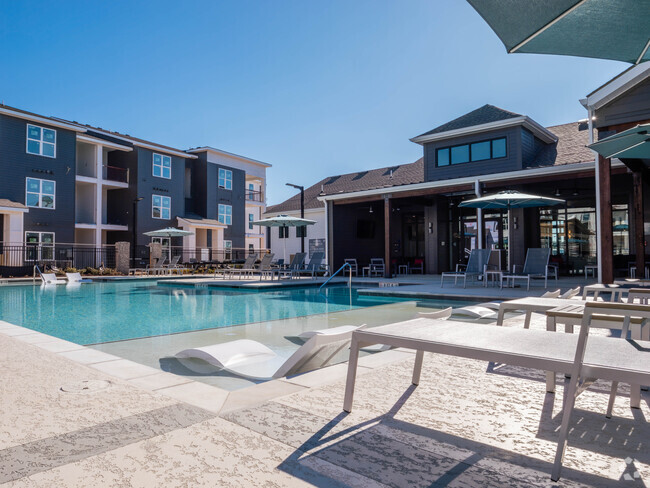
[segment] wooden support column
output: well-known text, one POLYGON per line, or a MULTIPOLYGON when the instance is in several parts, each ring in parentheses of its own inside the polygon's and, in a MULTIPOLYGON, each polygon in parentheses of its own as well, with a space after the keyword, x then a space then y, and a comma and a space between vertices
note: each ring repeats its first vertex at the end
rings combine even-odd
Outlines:
POLYGON ((640 279, 645 279, 645 252, 644 219, 643 193, 643 180, 641 171, 633 171, 633 205, 635 233, 635 246, 634 246, 636 257, 636 277, 640 279))
POLYGON ((389 197, 385 195, 384 200, 384 228, 385 232, 384 237, 384 244, 385 250, 384 255, 385 271, 384 278, 391 278, 392 274, 391 269, 391 258, 390 235, 391 202, 389 197))
POLYGON ((613 263, 613 245, 612 222, 611 189, 611 160, 598 155, 598 159, 600 183, 600 219, 599 226, 600 236, 598 236, 601 243, 600 252, 602 253, 601 260, 602 265, 601 274, 602 283, 608 284, 613 283, 614 274, 613 263))

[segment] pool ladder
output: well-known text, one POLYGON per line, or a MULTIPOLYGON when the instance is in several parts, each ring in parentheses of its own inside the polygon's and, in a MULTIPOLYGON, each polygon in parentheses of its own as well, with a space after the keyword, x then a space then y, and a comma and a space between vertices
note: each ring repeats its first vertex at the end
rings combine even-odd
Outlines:
POLYGON ((324 287, 338 274, 347 267, 349 268, 349 274, 348 287, 351 288, 352 274, 352 269, 350 264, 346 262, 343 266, 342 266, 325 281, 319 288, 319 292, 324 287))

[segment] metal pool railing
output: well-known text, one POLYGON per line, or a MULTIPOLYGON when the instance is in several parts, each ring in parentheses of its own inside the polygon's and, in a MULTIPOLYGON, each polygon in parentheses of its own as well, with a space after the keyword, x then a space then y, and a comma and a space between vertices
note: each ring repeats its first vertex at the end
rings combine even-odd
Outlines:
POLYGON ((324 287, 338 274, 344 269, 347 267, 349 268, 349 274, 348 287, 351 288, 352 273, 352 269, 350 264, 346 262, 343 266, 342 266, 325 281, 319 288, 319 292, 324 287))

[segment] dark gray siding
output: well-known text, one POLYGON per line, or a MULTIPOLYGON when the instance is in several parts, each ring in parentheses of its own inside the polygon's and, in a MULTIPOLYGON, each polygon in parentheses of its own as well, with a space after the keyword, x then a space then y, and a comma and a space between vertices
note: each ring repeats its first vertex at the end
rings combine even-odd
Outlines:
POLYGON ((598 128, 633 122, 650 120, 650 80, 647 80, 608 104, 596 112, 595 127, 598 128))
POLYGON ((497 173, 522 169, 521 140, 521 131, 519 127, 486 132, 432 142, 424 145, 424 155, 425 181, 434 181, 438 180, 497 173), (439 148, 458 145, 492 139, 506 136, 507 142, 507 156, 504 158, 439 167, 435 166, 436 150, 439 148))
POLYGON ((4 115, 0 116, 0 197, 25 204, 25 190, 27 177, 56 181, 55 210, 35 208, 30 208, 24 217, 24 231, 54 232, 56 243, 74 243, 76 140, 75 132, 4 115), (27 123, 56 130, 56 157, 52 158, 28 154, 26 150, 26 131, 27 123))
MULTIPOLYGON (((135 146, 133 153, 137 153, 137 196, 144 199, 138 204, 137 223, 137 245, 147 245, 152 239, 142 233, 175 225, 176 217, 185 215, 184 198, 185 158, 170 155, 160 151, 155 151, 135 146), (152 176, 152 164, 154 152, 160 154, 171 156, 172 162, 171 180, 152 176), (170 220, 152 218, 152 198, 153 194, 171 197, 171 205, 170 220)), ((181 238, 173 240, 173 245, 181 245, 181 238)))
POLYGON ((529 130, 522 128, 521 133, 522 161, 523 167, 527 167, 533 163, 536 157, 545 145, 545 144, 534 136, 529 130))
MULTIPOLYGON (((243 248, 245 244, 245 172, 241 170, 228 167, 224 165, 208 164, 214 171, 215 182, 214 189, 215 201, 214 208, 217 213, 219 204, 232 205, 232 224, 224 230, 224 239, 232 241, 233 248, 243 248), (218 168, 223 168, 232 171, 233 175, 232 182, 232 190, 228 190, 218 187, 218 168)), ((208 188, 208 194, 210 193, 208 188)))

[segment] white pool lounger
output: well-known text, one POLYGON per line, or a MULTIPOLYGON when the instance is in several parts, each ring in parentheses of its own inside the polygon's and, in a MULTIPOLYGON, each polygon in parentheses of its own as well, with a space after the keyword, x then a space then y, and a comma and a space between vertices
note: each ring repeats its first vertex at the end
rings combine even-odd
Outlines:
POLYGON ((65 284, 68 282, 65 280, 58 280, 55 273, 43 273, 41 274, 42 280, 42 285, 54 285, 65 284))
POLYGON ((92 279, 84 279, 79 272, 74 272, 76 273, 66 273, 66 278, 67 276, 68 283, 92 283, 92 279))
POLYGON ((267 380, 300 374, 334 364, 338 353, 349 348, 352 332, 363 327, 341 326, 347 329, 335 333, 315 334, 287 359, 279 356, 268 347, 256 341, 246 339, 184 350, 175 355, 180 359, 201 359, 215 366, 238 376, 259 380, 267 380))

